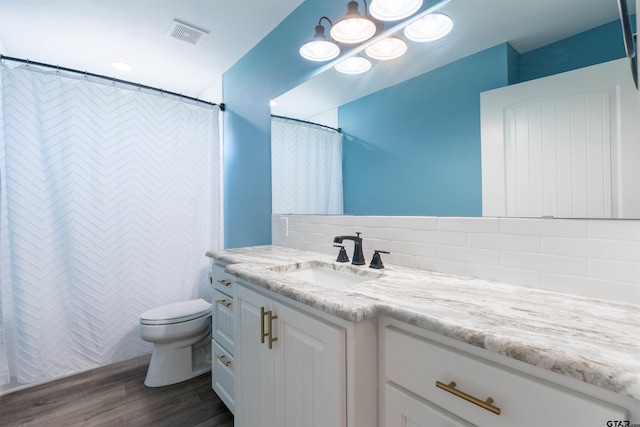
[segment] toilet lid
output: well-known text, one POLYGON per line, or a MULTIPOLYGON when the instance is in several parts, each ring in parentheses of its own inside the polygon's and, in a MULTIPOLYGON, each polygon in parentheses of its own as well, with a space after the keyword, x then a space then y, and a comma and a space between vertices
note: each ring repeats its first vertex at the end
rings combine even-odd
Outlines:
POLYGON ((165 305, 143 312, 140 316, 140 322, 147 324, 166 324, 183 322, 201 317, 211 313, 211 304, 202 298, 195 300, 183 301, 165 305))

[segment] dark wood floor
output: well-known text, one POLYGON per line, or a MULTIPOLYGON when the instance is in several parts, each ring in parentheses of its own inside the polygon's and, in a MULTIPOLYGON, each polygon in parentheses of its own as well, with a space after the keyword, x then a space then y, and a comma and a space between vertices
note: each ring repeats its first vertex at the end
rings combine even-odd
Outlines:
POLYGON ((179 384, 157 388, 148 388, 143 385, 150 356, 143 357, 79 374, 71 377, 16 392, 0 397, 0 426, 35 426, 52 427, 99 426, 136 427, 140 426, 169 427, 233 427, 233 416, 211 388, 211 376, 207 374, 179 384))

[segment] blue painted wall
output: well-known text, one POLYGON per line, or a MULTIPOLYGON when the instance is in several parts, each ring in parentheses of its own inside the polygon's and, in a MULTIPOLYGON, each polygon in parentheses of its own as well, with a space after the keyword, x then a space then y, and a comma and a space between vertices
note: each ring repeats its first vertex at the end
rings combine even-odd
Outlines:
MULTIPOLYGON (((620 21, 617 20, 593 29, 520 55, 519 68, 519 81, 523 82, 588 66, 621 58, 625 56, 625 52, 620 21)), ((632 15, 632 27, 635 28, 636 16, 632 15)))
MULTIPOLYGON (((224 115, 224 246, 228 248, 266 244, 271 244, 271 185, 270 112, 269 101, 299 84, 318 71, 318 65, 303 59, 298 53, 299 46, 312 37, 319 18, 329 9, 322 0, 306 0, 284 21, 227 72, 223 75, 223 96, 226 109, 224 115)), ((336 15, 345 5, 336 2, 336 15)))
POLYGON ((346 135, 343 150, 343 167, 345 214, 366 215, 401 215, 482 216, 481 186, 480 93, 487 90, 624 57, 624 48, 619 20, 605 25, 521 55, 506 43, 468 57, 343 106, 339 108, 339 124, 346 135))
POLYGON ((506 43, 455 62, 392 87, 375 93, 339 108, 339 123, 345 134, 343 145, 343 173, 345 201, 345 214, 366 215, 400 215, 481 216, 480 121, 479 100, 480 92, 508 85, 509 78, 509 55, 512 50, 506 43))

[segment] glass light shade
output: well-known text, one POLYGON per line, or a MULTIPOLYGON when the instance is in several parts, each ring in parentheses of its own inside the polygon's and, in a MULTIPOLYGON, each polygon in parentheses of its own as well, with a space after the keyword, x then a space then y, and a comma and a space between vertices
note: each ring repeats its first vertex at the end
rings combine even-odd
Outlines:
POLYGON ((333 25, 330 32, 332 38, 337 41, 348 44, 360 43, 369 39, 374 36, 377 30, 376 26, 373 21, 359 14, 358 9, 358 4, 354 1, 350 1, 347 6, 348 10, 347 14, 333 25))
POLYGON ((339 47, 334 43, 328 40, 324 34, 324 28, 321 24, 315 27, 315 36, 309 41, 302 45, 299 51, 300 55, 309 60, 316 61, 326 61, 337 57, 340 52, 339 47))
POLYGON ((367 71, 371 68, 371 62, 367 59, 363 57, 358 56, 354 56, 348 58, 333 67, 338 71, 345 74, 358 74, 363 73, 367 71))
POLYGON ((405 28, 404 33, 407 38, 413 41, 420 42, 424 42, 433 41, 443 37, 449 33, 453 27, 453 21, 446 15, 439 13, 432 13, 425 16, 412 23, 405 28))
POLYGON ((369 8, 370 14, 377 19, 384 21, 396 21, 410 16, 420 9, 423 3, 423 0, 373 0, 369 8))
POLYGON ((395 37, 386 37, 365 49, 366 54, 372 58, 380 60, 388 60, 400 57, 407 51, 407 45, 402 39, 395 37))

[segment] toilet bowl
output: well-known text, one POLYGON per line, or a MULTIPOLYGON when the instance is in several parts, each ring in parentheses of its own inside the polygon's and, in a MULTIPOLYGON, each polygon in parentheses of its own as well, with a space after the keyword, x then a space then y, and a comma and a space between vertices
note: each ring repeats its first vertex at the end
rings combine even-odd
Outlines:
POLYGON ((211 304, 202 299, 197 299, 169 304, 146 311, 140 315, 139 333, 142 339, 155 344, 144 384, 149 387, 160 387, 188 380, 211 370, 211 304))

